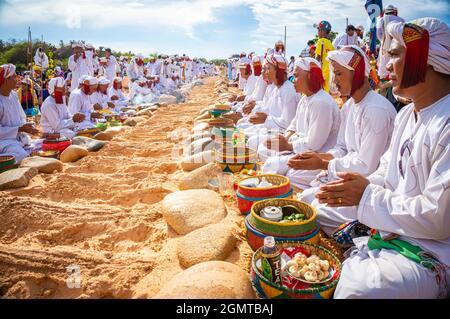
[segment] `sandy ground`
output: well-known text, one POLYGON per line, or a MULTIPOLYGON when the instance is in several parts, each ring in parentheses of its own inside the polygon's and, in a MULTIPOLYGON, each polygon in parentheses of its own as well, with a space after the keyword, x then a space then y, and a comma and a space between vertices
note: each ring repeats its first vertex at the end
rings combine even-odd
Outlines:
MULTIPOLYGON (((171 156, 174 144, 169 134, 175 129, 185 128, 190 129, 197 112, 216 98, 213 89, 215 78, 205 80, 205 85, 194 88, 187 103, 160 108, 153 117, 116 137, 103 149, 73 164, 65 164, 64 172, 52 175, 37 175, 26 188, 0 193, 0 296, 12 298, 152 298, 171 277, 183 270, 176 255, 176 244, 179 237, 162 219, 160 202, 166 194, 177 190, 175 178, 180 171, 171 156), (66 267, 80 268, 81 288, 68 288, 67 283, 72 277, 66 267)), ((238 242, 235 249, 227 260, 248 270, 252 251, 245 241, 242 217, 232 203, 228 203, 228 214, 226 221, 233 225, 238 242)))

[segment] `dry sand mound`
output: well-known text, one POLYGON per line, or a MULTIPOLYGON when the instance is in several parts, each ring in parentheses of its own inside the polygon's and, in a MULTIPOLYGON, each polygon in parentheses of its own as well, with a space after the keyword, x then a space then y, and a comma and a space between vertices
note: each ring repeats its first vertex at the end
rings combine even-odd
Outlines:
MULTIPOLYGON (((216 98, 214 91, 215 78, 205 80, 205 85, 195 87, 189 96, 188 102, 158 109, 153 117, 147 118, 137 126, 118 134, 99 151, 92 153, 76 162, 64 164, 64 171, 51 175, 42 174, 35 176, 27 187, 0 192, 0 297, 38 298, 152 298, 176 275, 184 270, 178 259, 178 241, 183 238, 168 227, 162 216, 161 202, 167 194, 177 191, 178 160, 171 157, 176 138, 172 138, 170 133, 175 130, 190 130, 198 111, 211 104, 216 98)), ((241 269, 248 272, 251 250, 245 242, 242 218, 232 203, 227 203, 227 216, 222 222, 233 228, 238 241, 225 261, 235 264, 241 269)))

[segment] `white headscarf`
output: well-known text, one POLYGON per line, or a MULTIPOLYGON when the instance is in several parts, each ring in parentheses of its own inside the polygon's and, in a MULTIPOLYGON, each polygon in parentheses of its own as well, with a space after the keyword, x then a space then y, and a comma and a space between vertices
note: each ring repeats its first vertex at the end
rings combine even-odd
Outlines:
POLYGON ((370 73, 370 66, 369 61, 366 55, 362 50, 362 49, 357 46, 353 45, 348 45, 350 46, 345 46, 338 50, 330 51, 327 56, 327 60, 331 62, 332 61, 336 62, 337 63, 350 70, 354 71, 354 69, 349 65, 353 57, 356 53, 349 51, 345 50, 345 49, 350 47, 354 49, 360 53, 364 58, 365 66, 365 76, 368 77, 370 73))
POLYGON ((310 57, 300 58, 302 57, 295 59, 295 67, 297 67, 305 71, 307 71, 309 72, 311 68, 311 63, 313 63, 319 68, 321 68, 321 66, 319 62, 315 59, 310 57))
POLYGON ((12 64, 5 64, 0 66, 0 86, 2 86, 4 82, 4 80, 11 77, 15 75, 16 67, 12 64))
MULTIPOLYGON (((436 18, 423 18, 409 22, 425 29, 429 32, 429 45, 428 64, 437 72, 445 74, 450 74, 450 29, 446 23, 436 18)), ((387 45, 390 45, 391 40, 395 39, 402 45, 406 47, 403 37, 403 32, 405 23, 401 22, 390 22, 387 27, 387 45)))
POLYGON ((80 47, 84 49, 84 44, 81 42, 75 42, 72 44, 72 48, 80 47))
POLYGON ((253 55, 252 61, 253 63, 258 62, 262 62, 262 58, 259 56, 255 55, 254 57, 253 55))
POLYGON ((109 85, 110 83, 110 82, 107 78, 102 76, 103 77, 98 78, 98 84, 103 85, 109 85))
POLYGON ((55 89, 55 87, 64 87, 65 83, 64 79, 61 77, 55 77, 51 79, 48 84, 48 91, 50 95, 54 93, 55 89))
POLYGON ((78 81, 78 85, 84 84, 82 83, 86 80, 89 80, 90 76, 88 75, 84 75, 80 77, 78 81))
POLYGON ((279 54, 275 53, 267 56, 265 60, 269 63, 279 68, 281 66, 283 66, 286 73, 287 73, 287 67, 288 63, 285 57, 279 54))

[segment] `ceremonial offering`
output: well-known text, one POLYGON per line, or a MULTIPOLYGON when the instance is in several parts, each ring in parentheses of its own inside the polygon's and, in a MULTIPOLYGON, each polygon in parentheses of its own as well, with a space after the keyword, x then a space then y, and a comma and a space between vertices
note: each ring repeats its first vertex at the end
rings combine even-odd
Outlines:
POLYGON ((18 167, 18 164, 15 163, 15 157, 11 155, 7 155, 5 156, 0 156, 0 173, 10 170, 18 167))
POLYGON ((308 283, 324 283, 330 280, 335 271, 331 272, 330 265, 329 261, 321 259, 316 255, 312 255, 308 257, 301 252, 294 254, 294 258, 287 262, 285 268, 287 272, 292 278, 308 283))
POLYGON ((229 112, 229 110, 223 110, 217 109, 213 109, 208 111, 211 116, 215 118, 217 118, 221 116, 223 114, 229 112))
POLYGON ((232 127, 234 123, 233 122, 231 119, 222 118, 218 118, 216 119, 211 119, 207 122, 210 127, 232 127))
POLYGON ((42 146, 42 150, 45 151, 55 151, 60 153, 62 152, 68 147, 72 144, 70 139, 63 137, 59 137, 61 138, 48 138, 43 141, 42 146))
POLYGON ((238 173, 244 169, 256 169, 256 164, 257 156, 256 152, 248 148, 242 147, 226 147, 224 148, 220 148, 217 150, 215 150, 215 162, 221 167, 224 172, 238 173))
POLYGON ((59 154, 59 152, 54 150, 49 150, 45 151, 41 151, 37 152, 37 156, 48 158, 53 158, 57 159, 59 154))
POLYGON ((87 129, 79 131, 77 134, 77 136, 91 137, 96 135, 98 133, 102 131, 98 128, 90 128, 92 129, 87 129))
MULTIPOLYGON (((277 242, 278 249, 282 252, 280 256, 282 269, 281 273, 282 283, 278 284, 268 279, 265 275, 263 263, 264 253, 264 247, 262 247, 253 254, 251 265, 251 278, 253 287, 258 297, 264 299, 331 299, 335 289, 339 280, 342 267, 340 262, 336 256, 326 249, 320 246, 308 243, 302 243, 293 241, 281 242, 277 242), (287 269, 288 263, 293 271, 298 269, 291 260, 295 260, 296 265, 298 260, 305 260, 309 267, 316 269, 320 269, 321 273, 325 273, 324 269, 328 269, 328 276, 320 281, 310 282, 306 280, 299 280, 291 276, 287 269), (310 258, 311 263, 307 263, 308 258, 310 258)), ((308 278, 312 277, 314 280, 314 275, 308 274, 308 278)))
POLYGON ((255 202, 271 198, 287 198, 291 196, 293 192, 289 178, 281 175, 269 174, 264 174, 257 177, 258 178, 252 177, 244 178, 238 182, 238 188, 236 194, 238 201, 239 210, 244 214, 248 214, 254 202, 255 202), (258 186, 262 184, 262 188, 258 186))
POLYGON ((264 208, 263 208, 261 212, 261 217, 262 217, 268 220, 277 222, 281 220, 283 217, 283 213, 281 208, 279 207, 272 206, 268 206, 264 208))
POLYGON ((320 238, 319 235, 320 230, 316 220, 317 213, 313 207, 303 202, 289 199, 269 199, 257 202, 251 207, 251 213, 245 218, 246 236, 247 240, 252 249, 256 250, 262 246, 264 237, 269 236, 274 236, 278 242, 289 241, 310 242, 315 244, 319 243, 320 238), (288 205, 297 207, 295 208, 304 215, 303 219, 296 220, 292 219, 287 221, 281 219, 285 217, 284 212, 277 222, 267 217, 267 207, 271 208, 275 207, 283 212, 283 207, 288 205))
POLYGON ((15 163, 15 157, 11 155, 7 155, 3 156, 0 156, 0 169, 3 169, 1 168, 9 166, 15 163))

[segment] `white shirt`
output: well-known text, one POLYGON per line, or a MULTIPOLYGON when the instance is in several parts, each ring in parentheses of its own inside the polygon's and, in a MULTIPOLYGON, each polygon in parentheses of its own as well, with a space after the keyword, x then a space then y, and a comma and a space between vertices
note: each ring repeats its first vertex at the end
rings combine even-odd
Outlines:
POLYGON ((17 142, 21 133, 18 132, 18 129, 26 123, 26 116, 20 103, 16 92, 12 91, 8 97, 6 97, 0 94, 0 148, 17 142))
POLYGON ((277 128, 282 130, 286 130, 289 126, 295 116, 298 100, 298 96, 292 83, 287 80, 281 87, 275 86, 269 98, 268 105, 266 106, 268 110, 268 116, 264 124, 266 128, 277 128))
POLYGON ((250 96, 246 96, 245 100, 248 101, 256 101, 254 102, 262 101, 265 95, 266 90, 268 86, 266 80, 265 82, 263 78, 261 75, 256 77, 256 82, 255 87, 251 95, 250 96))
POLYGON ((83 54, 81 54, 77 61, 78 62, 75 62, 74 55, 70 56, 68 62, 68 66, 69 68, 72 72, 71 87, 71 91, 75 90, 78 86, 78 82, 79 78, 85 75, 90 75, 92 71, 90 67, 90 63, 91 63, 88 57, 84 58, 83 59, 83 54))
POLYGON ((73 129, 74 123, 71 118, 69 114, 68 109, 65 103, 61 104, 57 104, 52 96, 48 96, 43 103, 41 109, 41 114, 42 112, 40 123, 45 133, 59 133, 63 129, 73 129))
POLYGON ((110 56, 104 69, 105 69, 105 76, 108 80, 113 81, 113 80, 116 76, 117 65, 117 61, 115 57, 112 55, 110 55, 110 56))
POLYGON ((89 94, 89 98, 91 105, 94 105, 98 103, 102 108, 103 109, 108 109, 108 102, 110 102, 108 94, 104 94, 98 91, 90 95, 89 94))
POLYGON ((338 106, 332 97, 322 89, 316 93, 310 96, 303 96, 299 102, 295 117, 286 131, 296 132, 289 140, 292 144, 294 153, 299 153, 310 150, 310 151, 325 152, 335 146, 340 125, 340 115, 338 106))
POLYGON ((245 86, 243 91, 244 95, 249 96, 253 93, 254 90, 256 85, 257 79, 252 73, 247 79, 245 86))
POLYGON ((92 104, 91 104, 89 96, 84 93, 81 89, 77 88, 70 94, 68 107, 69 113, 72 116, 77 113, 80 113, 85 115, 86 116, 86 120, 89 120, 92 112, 94 111, 92 104))
POLYGON ((129 103, 129 99, 123 94, 122 90, 118 90, 114 89, 114 86, 111 86, 108 90, 108 94, 109 100, 115 104, 117 106, 125 106, 129 103), (120 99, 113 101, 111 99, 112 96, 116 96, 120 99))
POLYGON ((358 219, 367 226, 380 230, 401 235, 400 239, 405 240, 435 254, 445 265, 450 266, 450 94, 439 101, 415 114, 413 104, 404 107, 398 114, 390 148, 382 158, 380 168, 368 179, 372 182, 366 189, 358 207, 358 219), (403 145, 408 145, 411 152, 402 150, 403 145), (403 177, 400 171, 400 163, 402 163, 403 177))
POLYGON ((333 42, 333 47, 336 49, 338 49, 342 47, 342 46, 351 45, 355 45, 359 46, 359 41, 358 36, 355 31, 354 36, 349 36, 345 33, 336 37, 336 38, 333 42))
POLYGON ((336 146, 330 152, 335 158, 329 162, 328 170, 330 176, 336 176, 336 172, 357 172, 367 177, 377 169, 381 157, 388 148, 392 134, 396 112, 392 104, 385 98, 371 90, 366 95, 359 103, 355 103, 354 99, 350 98, 344 105, 341 111, 341 126, 339 132, 336 146))

